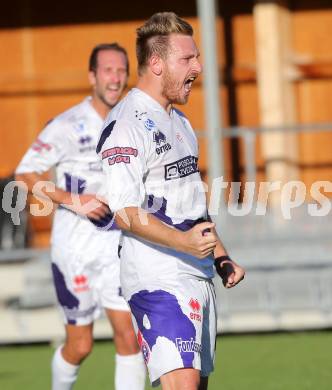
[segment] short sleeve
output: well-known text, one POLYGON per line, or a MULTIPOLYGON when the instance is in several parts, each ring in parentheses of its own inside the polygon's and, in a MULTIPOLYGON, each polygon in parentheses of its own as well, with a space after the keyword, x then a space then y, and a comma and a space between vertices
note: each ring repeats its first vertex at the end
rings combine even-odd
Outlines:
POLYGON ((33 172, 42 173, 47 171, 64 159, 67 153, 69 141, 67 134, 64 127, 65 125, 60 121, 55 119, 48 124, 41 132, 23 157, 16 170, 17 174, 33 172))
POLYGON ((102 132, 97 148, 97 152, 102 160, 103 170, 105 174, 107 198, 112 211, 115 212, 126 207, 141 207, 145 198, 145 193, 144 178, 146 171, 146 157, 144 141, 144 136, 139 129, 129 122, 124 120, 114 121, 107 125, 102 132))

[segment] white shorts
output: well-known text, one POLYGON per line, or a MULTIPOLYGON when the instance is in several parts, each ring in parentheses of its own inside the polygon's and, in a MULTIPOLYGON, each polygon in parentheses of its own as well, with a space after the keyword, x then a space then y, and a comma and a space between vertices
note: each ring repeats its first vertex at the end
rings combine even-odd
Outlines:
POLYGON ((92 323, 95 319, 99 317, 102 308, 126 311, 130 310, 121 292, 119 272, 120 270, 120 260, 117 255, 117 249, 112 257, 94 259, 93 257, 76 253, 67 249, 53 246, 51 253, 53 278, 57 296, 60 305, 63 311, 65 323, 75 325, 86 325, 92 323))
POLYGON ((213 282, 210 280, 182 279, 178 288, 172 290, 168 288, 153 291, 143 290, 133 294, 128 302, 133 315, 133 321, 137 334, 138 342, 140 346, 149 372, 150 380, 153 386, 157 386, 162 375, 179 368, 194 368, 201 371, 201 377, 208 376, 213 370, 214 366, 216 335, 216 302, 213 282))

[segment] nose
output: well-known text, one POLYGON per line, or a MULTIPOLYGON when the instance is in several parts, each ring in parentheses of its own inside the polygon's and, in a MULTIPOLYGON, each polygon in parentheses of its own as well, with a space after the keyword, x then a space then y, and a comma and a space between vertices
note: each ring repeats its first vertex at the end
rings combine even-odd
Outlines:
POLYGON ((195 71, 199 74, 202 73, 203 68, 202 64, 197 60, 199 59, 196 59, 195 67, 195 71))
POLYGON ((111 73, 111 81, 115 83, 118 83, 120 80, 120 76, 118 71, 116 70, 112 70, 111 73))

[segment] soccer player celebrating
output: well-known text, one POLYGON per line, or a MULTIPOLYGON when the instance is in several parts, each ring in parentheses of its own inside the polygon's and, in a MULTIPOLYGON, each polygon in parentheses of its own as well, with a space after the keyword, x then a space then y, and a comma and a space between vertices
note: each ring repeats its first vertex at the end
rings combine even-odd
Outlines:
POLYGON ((103 162, 103 169, 107 177, 107 197, 110 207, 116 214, 116 221, 123 231, 121 258, 121 279, 124 295, 130 306, 133 315, 139 343, 153 384, 161 382, 163 389, 192 390, 207 388, 208 376, 213 369, 216 333, 216 314, 215 293, 212 281, 214 262, 226 288, 234 287, 244 276, 244 270, 229 258, 207 213, 205 190, 197 167, 198 147, 194 132, 188 120, 173 104, 186 104, 194 81, 202 70, 198 59, 199 53, 192 36, 192 27, 172 12, 154 14, 137 32, 136 50, 137 54, 139 78, 137 86, 112 110, 105 124, 97 148, 103 162))
POLYGON ((89 78, 92 88, 92 95, 48 123, 34 143, 24 156, 16 171, 16 179, 25 182, 29 190, 40 196, 46 196, 59 205, 56 211, 53 224, 51 253, 54 282, 59 303, 62 307, 65 321, 66 339, 65 344, 56 350, 52 363, 52 390, 70 390, 76 380, 81 362, 90 354, 93 344, 93 323, 104 307, 113 329, 116 353, 115 388, 119 390, 143 390, 145 385, 145 370, 143 358, 138 346, 128 305, 121 295, 118 250, 120 230, 108 230, 112 223, 112 213, 103 200, 96 195, 103 181, 103 174, 101 164, 95 150, 103 123, 107 114, 118 101, 126 85, 129 72, 129 64, 126 50, 116 43, 98 45, 92 51, 89 63, 89 78), (42 178, 41 174, 53 167, 56 169, 57 185, 35 186, 42 178))

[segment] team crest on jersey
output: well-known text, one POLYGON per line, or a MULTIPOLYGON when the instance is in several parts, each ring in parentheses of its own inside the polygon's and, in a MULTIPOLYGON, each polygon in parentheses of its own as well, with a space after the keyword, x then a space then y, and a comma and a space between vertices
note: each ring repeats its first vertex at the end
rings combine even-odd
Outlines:
POLYGON ((156 126, 153 120, 152 120, 148 118, 148 119, 145 120, 144 123, 145 128, 150 131, 154 128, 156 127, 156 126))
POLYGON ((85 129, 85 122, 82 120, 79 121, 73 125, 74 130, 79 133, 83 132, 85 129))

